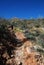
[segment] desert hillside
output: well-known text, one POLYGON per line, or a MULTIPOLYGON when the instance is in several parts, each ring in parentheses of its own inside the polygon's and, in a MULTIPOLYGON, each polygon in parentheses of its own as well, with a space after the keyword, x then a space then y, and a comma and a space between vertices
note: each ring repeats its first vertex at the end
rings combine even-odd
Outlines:
POLYGON ((43 18, 41 19, 42 18, 38 19, 20 19, 16 18, 8 19, 0 18, 0 65, 44 65, 44 19, 43 18))

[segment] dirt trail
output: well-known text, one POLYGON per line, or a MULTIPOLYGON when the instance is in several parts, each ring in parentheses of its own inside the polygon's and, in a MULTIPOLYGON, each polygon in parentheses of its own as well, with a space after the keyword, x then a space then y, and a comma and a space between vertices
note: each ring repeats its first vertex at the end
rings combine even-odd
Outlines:
POLYGON ((18 40, 19 38, 22 42, 24 38, 26 38, 22 32, 16 32, 15 34, 18 40))
MULTIPOLYGON (((36 50, 33 50, 33 46, 31 41, 27 40, 28 41, 24 42, 23 46, 21 47, 17 50, 16 51, 16 59, 17 65, 21 64, 19 63, 22 62, 22 65, 44 65, 42 62, 44 61, 40 60, 40 59, 44 58, 38 53, 34 51, 36 50)), ((16 35, 18 39, 23 40, 25 38, 26 38, 23 33, 19 32, 17 32, 16 35)))

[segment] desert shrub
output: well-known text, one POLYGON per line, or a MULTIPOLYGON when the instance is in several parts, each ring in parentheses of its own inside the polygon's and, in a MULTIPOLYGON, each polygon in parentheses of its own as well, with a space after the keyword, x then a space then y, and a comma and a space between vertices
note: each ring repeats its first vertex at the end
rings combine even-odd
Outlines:
POLYGON ((36 41, 38 41, 36 42, 44 48, 44 34, 43 34, 39 36, 36 41))
POLYGON ((25 36, 31 40, 35 40, 35 36, 31 33, 27 32, 29 33, 25 33, 25 36))
POLYGON ((36 30, 32 32, 32 35, 36 37, 40 35, 39 31, 36 30), (34 32, 34 33, 33 34, 33 32, 34 32))
POLYGON ((41 49, 37 49, 38 52, 43 53, 44 53, 44 51, 41 49))
POLYGON ((36 24, 35 27, 38 28, 41 26, 38 24, 36 24))

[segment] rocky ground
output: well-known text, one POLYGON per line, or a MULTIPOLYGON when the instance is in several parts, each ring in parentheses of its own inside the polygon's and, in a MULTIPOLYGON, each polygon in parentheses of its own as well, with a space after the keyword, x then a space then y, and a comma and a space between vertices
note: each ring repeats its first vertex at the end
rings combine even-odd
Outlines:
MULTIPOLYGON (((11 42, 3 39, 3 41, 2 41, 2 39, 0 39, 0 51, 1 53, 0 53, 0 65, 44 65, 44 56, 42 55, 40 53, 36 51, 36 49, 35 49, 33 44, 34 42, 31 41, 31 40, 26 39, 26 37, 24 36, 24 34, 20 32, 17 32, 15 34, 18 40, 21 40, 22 43, 22 45, 20 46, 19 45, 16 45, 16 46, 14 44, 11 44, 11 43, 14 43, 12 42, 10 43, 11 42), (2 44, 2 42, 5 42, 7 45, 2 44), (9 44, 9 45, 8 44, 9 44), (8 46, 7 45, 8 45, 8 46)), ((12 33, 13 31, 10 31, 12 33)), ((13 34, 10 34, 14 36, 13 34)), ((11 30, 11 29, 8 29, 11 30)), ((12 39, 11 40, 12 40, 12 39)), ((20 42, 19 42, 20 43, 20 42)))

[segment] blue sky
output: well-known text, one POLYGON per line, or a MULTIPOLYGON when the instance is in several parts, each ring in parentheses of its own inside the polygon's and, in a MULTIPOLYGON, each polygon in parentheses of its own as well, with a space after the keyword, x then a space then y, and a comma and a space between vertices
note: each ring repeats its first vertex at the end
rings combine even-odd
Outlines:
POLYGON ((35 18, 40 17, 44 17, 44 0, 0 0, 0 17, 9 18, 17 17, 20 18, 32 18, 30 17, 35 18))

